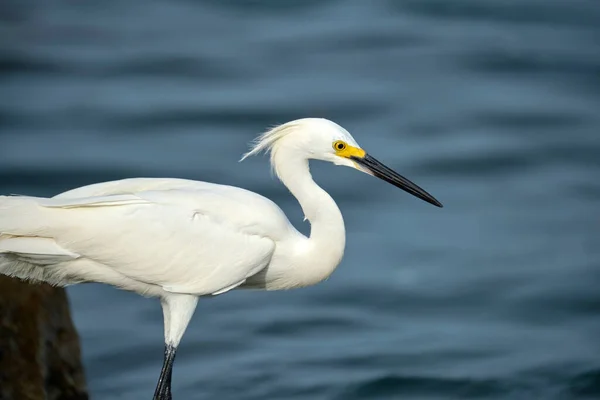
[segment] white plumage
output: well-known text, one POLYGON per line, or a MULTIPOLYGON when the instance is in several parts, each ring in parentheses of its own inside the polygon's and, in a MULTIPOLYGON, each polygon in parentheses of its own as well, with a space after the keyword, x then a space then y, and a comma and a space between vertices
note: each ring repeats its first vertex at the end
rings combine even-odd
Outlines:
POLYGON ((194 310, 199 296, 220 294, 236 288, 275 290, 312 285, 328 277, 342 260, 345 243, 345 230, 341 213, 332 198, 312 180, 308 166, 308 159, 319 159, 355 168, 379 177, 436 205, 441 206, 433 197, 366 154, 347 131, 330 121, 322 119, 303 119, 284 124, 260 136, 246 157, 264 150, 271 152, 271 163, 278 176, 298 200, 311 226, 311 235, 307 238, 293 227, 279 207, 267 198, 241 188, 182 179, 138 178, 96 184, 75 189, 50 198, 0 196, 0 273, 33 281, 42 281, 61 286, 83 282, 100 282, 161 299, 165 316, 165 338, 167 349, 163 369, 154 399, 170 399, 170 372, 176 348, 194 310))

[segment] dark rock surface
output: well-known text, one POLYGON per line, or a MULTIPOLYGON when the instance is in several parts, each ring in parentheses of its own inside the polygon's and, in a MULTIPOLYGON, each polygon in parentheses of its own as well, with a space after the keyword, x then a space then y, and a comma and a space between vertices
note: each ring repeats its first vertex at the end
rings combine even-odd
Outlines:
POLYGON ((88 399, 86 384, 80 356, 79 338, 71 319, 68 300, 64 289, 51 287, 45 284, 30 284, 0 275, 0 400, 81 400, 88 399))

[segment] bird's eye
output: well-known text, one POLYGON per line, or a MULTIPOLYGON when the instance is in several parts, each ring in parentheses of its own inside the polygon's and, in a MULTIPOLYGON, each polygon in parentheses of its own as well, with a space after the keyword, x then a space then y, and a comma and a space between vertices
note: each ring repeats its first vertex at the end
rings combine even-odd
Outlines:
POLYGON ((346 143, 345 143, 342 141, 336 141, 333 146, 335 150, 340 151, 344 150, 346 147, 346 143))

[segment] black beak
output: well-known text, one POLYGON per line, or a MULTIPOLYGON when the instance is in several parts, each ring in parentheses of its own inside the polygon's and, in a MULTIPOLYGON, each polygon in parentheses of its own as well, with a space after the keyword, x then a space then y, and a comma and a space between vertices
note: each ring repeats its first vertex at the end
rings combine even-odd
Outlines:
POLYGON ((409 180, 405 178, 386 166, 370 155, 367 154, 363 157, 349 157, 355 162, 369 171, 372 175, 381 179, 427 202, 438 207, 443 207, 443 205, 431 195, 421 188, 409 180))

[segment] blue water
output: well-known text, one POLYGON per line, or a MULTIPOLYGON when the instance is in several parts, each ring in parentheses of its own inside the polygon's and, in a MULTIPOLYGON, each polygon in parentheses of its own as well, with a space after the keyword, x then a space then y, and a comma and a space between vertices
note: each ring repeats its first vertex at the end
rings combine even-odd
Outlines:
MULTIPOLYGON (((396 399, 600 399, 600 3, 595 0, 538 0, 208 1, 109 0, 98 2, 11 0, 0 4, 0 192, 49 196, 80 185, 134 176, 168 176, 220 182, 252 189, 275 200, 304 233, 309 229, 296 202, 270 174, 266 157, 237 162, 249 141, 266 127, 304 116, 327 117, 345 126, 370 153, 428 190, 446 206, 439 210, 363 173, 319 163, 313 165, 315 179, 339 201, 348 232, 346 256, 329 281, 311 288, 287 292, 237 292, 201 302, 182 343, 174 371, 175 399, 309 399, 313 400, 396 399)), ((162 360, 162 315, 158 302, 93 283, 69 288, 74 320, 81 336, 89 389, 94 399, 150 399, 162 360)))

